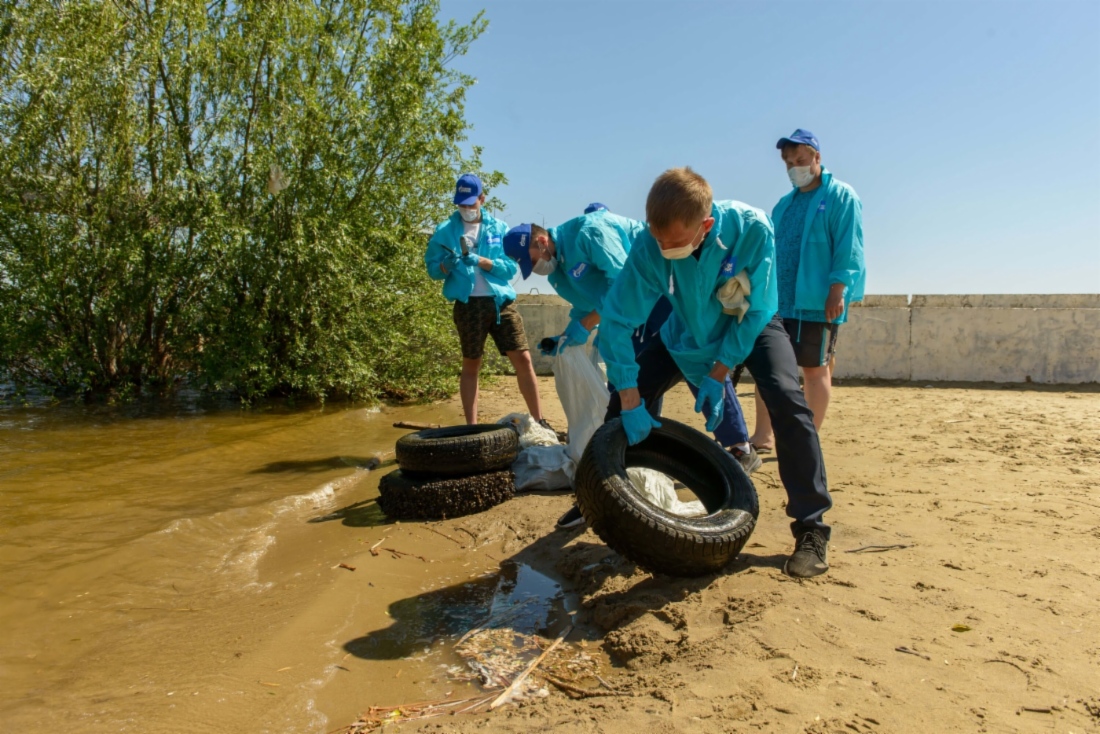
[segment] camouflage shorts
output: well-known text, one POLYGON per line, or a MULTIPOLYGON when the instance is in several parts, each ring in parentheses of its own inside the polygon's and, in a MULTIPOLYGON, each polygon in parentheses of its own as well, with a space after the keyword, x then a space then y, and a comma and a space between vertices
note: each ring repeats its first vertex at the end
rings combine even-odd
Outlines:
POLYGON ((462 356, 468 359, 479 359, 483 356, 486 337, 491 336, 499 352, 502 356, 511 351, 523 351, 529 349, 521 316, 513 301, 507 301, 500 309, 498 322, 494 297, 471 296, 466 303, 455 301, 453 307, 453 319, 458 332, 461 346, 462 356))

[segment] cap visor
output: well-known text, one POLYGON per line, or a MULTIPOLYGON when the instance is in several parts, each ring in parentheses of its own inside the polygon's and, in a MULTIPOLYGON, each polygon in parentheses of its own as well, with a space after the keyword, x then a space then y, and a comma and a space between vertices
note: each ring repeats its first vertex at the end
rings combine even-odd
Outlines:
POLYGON ((461 198, 457 196, 454 198, 453 203, 460 206, 471 206, 478 201, 478 195, 469 196, 461 198))
POLYGON ((789 138, 784 137, 779 140, 776 145, 776 149, 782 149, 785 145, 790 144, 797 145, 802 144, 794 141, 789 138))
POLYGON ((519 265, 522 276, 524 280, 528 279, 532 272, 532 263, 529 257, 522 257, 517 261, 519 265))

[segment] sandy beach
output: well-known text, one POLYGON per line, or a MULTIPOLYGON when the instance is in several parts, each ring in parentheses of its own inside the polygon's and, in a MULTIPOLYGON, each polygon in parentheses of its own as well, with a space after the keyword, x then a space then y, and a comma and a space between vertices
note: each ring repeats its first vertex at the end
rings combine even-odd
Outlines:
MULTIPOLYGON (((1100 590, 1097 545, 1100 535, 1100 395, 1095 391, 987 387, 838 386, 822 438, 834 500, 829 574, 806 582, 789 579, 780 570, 792 544, 774 454, 754 477, 761 499, 761 520, 743 555, 721 575, 689 580, 650 576, 606 549, 590 531, 553 531, 553 520, 569 506, 569 496, 525 495, 483 514, 433 526, 452 537, 477 538, 478 552, 467 553, 444 541, 419 545, 483 568, 508 557, 558 577, 579 596, 578 626, 567 642, 606 652, 605 678, 621 695, 572 699, 556 689, 549 697, 486 714, 399 725, 401 731, 710 732, 1080 732, 1100 730, 1100 636, 1094 610, 1100 590)), ((321 699, 333 726, 369 705, 399 705, 399 662, 348 664, 351 679, 364 664, 376 673, 372 680, 327 688, 321 699)), ((481 398, 485 417, 510 412, 520 401, 504 377, 481 398)), ((416 561, 373 558, 363 552, 349 562, 365 568, 420 570, 416 561)), ((696 426, 686 389, 666 398, 666 414, 696 426)), ((565 424, 548 380, 542 383, 551 422, 565 424)), ((415 525, 373 529, 372 538, 415 532, 415 525)), ((350 574, 339 580, 345 595, 370 577, 350 574)), ((366 627, 377 624, 378 611, 359 610, 366 627)), ((751 425, 751 384, 740 389, 751 425)), ((443 411, 458 411, 454 400, 443 411)))
MULTIPOLYGON (((1094 611, 1099 594, 1100 392, 1093 387, 1066 389, 994 386, 840 385, 822 436, 833 500, 829 574, 803 582, 780 572, 792 544, 774 454, 755 476, 762 514, 744 553, 721 574, 689 580, 649 575, 616 555, 588 530, 556 531, 553 522, 572 503, 568 493, 523 494, 482 514, 434 523, 390 522, 377 508, 378 481, 393 465, 367 470, 369 457, 403 435, 393 421, 461 422, 459 401, 376 410, 336 408, 277 416, 209 417, 82 429, 89 441, 112 442, 102 459, 88 452, 71 482, 74 489, 97 481, 110 499, 124 471, 135 503, 156 483, 164 497, 195 504, 206 486, 232 488, 238 509, 224 509, 223 490, 165 529, 121 540, 48 573, 39 572, 56 552, 31 537, 11 548, 6 620, 18 631, 5 642, 0 718, 10 731, 333 732, 350 725, 369 709, 485 694, 454 650, 455 640, 482 621, 491 607, 534 598, 537 618, 527 626, 548 639, 575 623, 558 653, 595 664, 604 685, 569 693, 534 675, 546 694, 485 713, 388 724, 385 731, 422 732, 887 732, 1087 732, 1100 730, 1100 636, 1094 611), (158 445, 207 426, 187 450, 156 459, 158 445), (140 430, 151 448, 126 455, 127 438, 140 430), (39 547, 37 560, 17 561, 39 547)), ((482 420, 494 420, 522 405, 511 378, 501 377, 482 392, 482 420)), ((665 414, 701 428, 685 388, 666 397, 665 414)), ((551 423, 566 426, 550 379, 540 384, 551 423)), ((181 511, 169 507, 143 520, 154 530, 181 511)), ((96 526, 99 535, 127 528, 132 519, 96 526)), ((738 390, 752 423, 752 384, 738 390)), ((67 433, 54 450, 66 457, 77 439, 67 433)), ((27 481, 51 483, 41 460, 27 481)), ((81 510, 88 525, 104 509, 81 510)))

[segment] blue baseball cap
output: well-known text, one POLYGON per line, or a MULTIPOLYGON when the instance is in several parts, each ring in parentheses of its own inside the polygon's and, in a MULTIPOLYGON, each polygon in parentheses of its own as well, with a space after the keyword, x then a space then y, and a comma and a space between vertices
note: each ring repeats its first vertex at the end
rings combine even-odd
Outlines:
POLYGON ((781 138, 776 145, 776 149, 782 149, 786 144, 806 145, 810 146, 816 151, 820 151, 819 141, 813 133, 804 129, 796 129, 790 136, 781 138))
POLYGON ((483 192, 483 187, 479 178, 473 174, 465 174, 460 176, 456 184, 456 188, 453 203, 462 206, 471 206, 475 204, 483 192))
POLYGON ((506 255, 519 263, 523 279, 527 279, 532 271, 532 263, 529 249, 531 238, 531 224, 521 224, 510 229, 503 238, 503 247, 506 255))
POLYGON ((588 205, 584 210, 584 214, 593 213, 591 212, 602 210, 608 210, 608 207, 604 204, 597 202, 593 202, 588 205))

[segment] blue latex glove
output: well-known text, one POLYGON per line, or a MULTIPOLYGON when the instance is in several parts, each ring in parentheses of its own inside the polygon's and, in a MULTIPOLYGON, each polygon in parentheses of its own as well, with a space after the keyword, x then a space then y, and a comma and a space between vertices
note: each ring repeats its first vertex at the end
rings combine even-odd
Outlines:
POLYGON ((621 412, 621 419, 623 427, 626 433, 629 445, 635 445, 645 440, 650 433, 652 428, 661 426, 661 423, 654 419, 646 409, 644 398, 637 408, 621 412))
POLYGON ((466 265, 472 267, 479 267, 480 260, 479 256, 472 253, 468 253, 461 256, 461 262, 466 265))
POLYGON ((591 332, 582 325, 578 319, 571 320, 564 333, 564 340, 563 347, 578 346, 586 344, 591 332))
POLYGON ((708 376, 702 382, 699 386, 699 390, 695 405, 695 411, 702 414, 707 418, 706 425, 706 431, 713 432, 721 422, 724 410, 724 385, 708 376), (707 403, 709 403, 709 408, 704 410, 707 403))
POLYGON ((446 273, 450 274, 456 271, 460 262, 459 257, 453 254, 449 254, 442 260, 441 264, 446 273))

